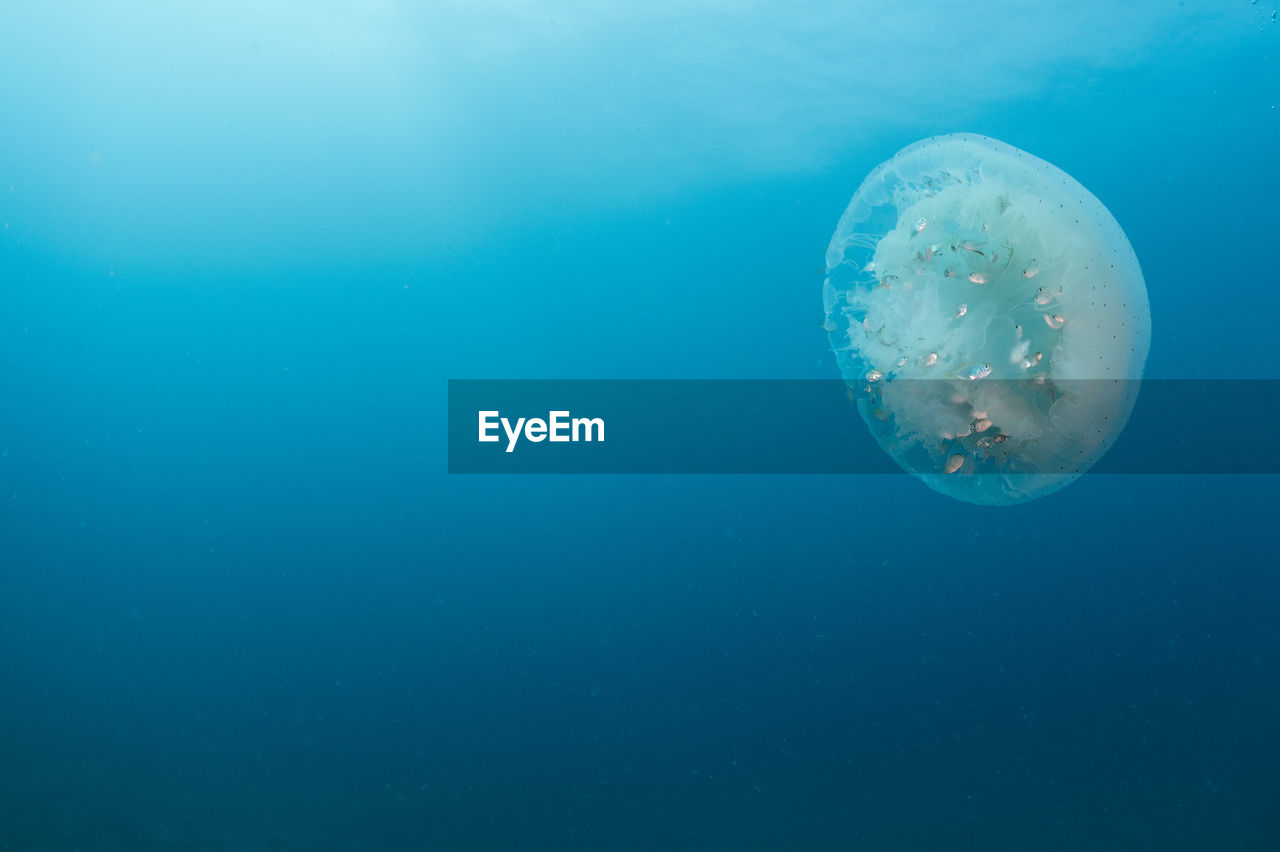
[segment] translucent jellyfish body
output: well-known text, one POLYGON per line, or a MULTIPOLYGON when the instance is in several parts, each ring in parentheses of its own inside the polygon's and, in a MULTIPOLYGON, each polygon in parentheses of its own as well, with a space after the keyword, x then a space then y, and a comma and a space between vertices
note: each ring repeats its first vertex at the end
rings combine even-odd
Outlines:
POLYGON ((828 249, 824 301, 831 344, 865 421, 885 452, 935 490, 967 502, 998 505, 1027 501, 1055 491, 1091 467, 1114 442, 1132 411, 1149 348, 1150 316, 1145 284, 1134 250, 1110 212, 1085 188, 1061 170, 1019 149, 977 134, 955 134, 918 141, 875 169, 858 189, 840 221, 828 249))

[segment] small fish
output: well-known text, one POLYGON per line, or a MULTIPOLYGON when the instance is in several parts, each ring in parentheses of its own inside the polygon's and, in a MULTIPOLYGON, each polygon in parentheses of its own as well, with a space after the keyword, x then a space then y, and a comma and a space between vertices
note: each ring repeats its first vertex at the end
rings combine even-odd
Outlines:
POLYGON ((905 356, 900 358, 896 365, 900 368, 907 365, 909 359, 905 356))
POLYGON ((1039 266, 1033 264, 1023 270, 1022 275, 1024 278, 1029 279, 1034 278, 1040 271, 1039 266))
POLYGON ((992 437, 995 443, 1003 443, 1009 441, 1009 436, 1004 434, 998 434, 992 437))
POLYGON ((931 352, 926 356, 924 364, 926 367, 936 365, 938 358, 937 352, 931 352))
POLYGON ((955 308, 954 318, 960 318, 964 316, 967 312, 967 304, 961 303, 955 308))
POLYGON ((972 427, 974 433, 978 434, 986 431, 992 427, 992 421, 988 419, 982 419, 975 422, 972 427))
POLYGON ((987 283, 987 276, 981 273, 974 272, 968 276, 968 280, 976 284, 983 284, 987 283))
POLYGON ((961 242, 959 247, 964 250, 973 252, 982 256, 986 256, 980 249, 978 244, 972 241, 965 241, 961 242))
POLYGON ((949 474, 954 473, 960 469, 964 462, 964 456, 961 454, 954 454, 947 459, 944 466, 945 473, 949 474))
POLYGON ((1065 318, 1060 314, 1049 315, 1044 315, 1045 321, 1049 328, 1054 329, 1061 329, 1065 322, 1065 318))
POLYGON ((865 375, 866 381, 874 383, 882 378, 883 374, 879 371, 875 369, 870 369, 865 375))
POLYGON ((970 369, 966 377, 971 381, 979 380, 985 378, 991 374, 992 368, 986 364, 981 364, 970 369))
POLYGON ((927 219, 921 217, 916 224, 915 229, 915 233, 919 233, 923 231, 927 225, 927 219))

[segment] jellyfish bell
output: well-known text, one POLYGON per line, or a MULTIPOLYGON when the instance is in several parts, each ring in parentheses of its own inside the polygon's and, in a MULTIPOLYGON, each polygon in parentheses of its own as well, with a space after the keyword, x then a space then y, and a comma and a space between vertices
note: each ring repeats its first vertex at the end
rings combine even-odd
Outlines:
POLYGON ((824 304, 831 345, 864 420, 883 449, 907 470, 941 493, 972 503, 997 505, 1025 502, 1058 490, 1092 466, 1111 446, 1132 412, 1149 347, 1150 315, 1145 284, 1134 250, 1110 212, 1085 188, 1060 169, 1012 146, 976 134, 954 134, 917 141, 872 171, 852 197, 827 250, 824 304))

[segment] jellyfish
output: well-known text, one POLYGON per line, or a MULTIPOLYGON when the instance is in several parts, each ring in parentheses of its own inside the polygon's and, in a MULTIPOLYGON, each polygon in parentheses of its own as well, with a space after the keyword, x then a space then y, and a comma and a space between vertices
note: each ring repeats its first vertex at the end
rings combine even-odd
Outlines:
POLYGON ((1132 412, 1149 349, 1150 315, 1145 283, 1135 253, 1115 218, 1087 189, 1060 169, 1026 152, 984 136, 962 133, 929 138, 906 147, 866 177, 841 218, 827 252, 824 303, 830 342, 863 419, 882 448, 906 470, 940 493, 974 504, 1003 505, 1027 502, 1058 490, 1085 472, 1111 447, 1132 412))

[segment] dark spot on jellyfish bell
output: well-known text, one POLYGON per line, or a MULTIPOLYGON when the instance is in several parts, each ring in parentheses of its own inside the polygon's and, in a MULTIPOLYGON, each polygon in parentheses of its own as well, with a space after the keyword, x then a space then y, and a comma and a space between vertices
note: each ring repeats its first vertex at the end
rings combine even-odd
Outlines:
POLYGON ((1000 505, 1027 502, 1062 488, 1094 464, 1112 444, 1132 412, 1150 343, 1150 314, 1145 283, 1134 251, 1114 217, 1087 189, 1057 167, 999 141, 972 133, 932 137, 909 146, 872 171, 855 193, 837 227, 827 252, 824 302, 831 345, 868 428, 887 453, 936 491, 970 503, 1000 505), (996 265, 975 251, 948 248, 988 246, 1003 259, 996 265), (876 374, 873 396, 868 391, 867 375, 876 374), (904 286, 881 287, 890 276, 904 286))

